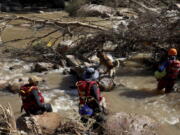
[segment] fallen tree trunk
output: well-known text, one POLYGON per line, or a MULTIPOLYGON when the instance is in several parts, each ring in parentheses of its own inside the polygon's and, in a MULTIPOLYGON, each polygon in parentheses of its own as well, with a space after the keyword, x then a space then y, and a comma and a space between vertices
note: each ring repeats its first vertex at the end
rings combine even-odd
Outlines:
POLYGON ((57 20, 46 20, 40 19, 42 20, 33 19, 22 16, 14 16, 12 17, 0 17, 0 20, 10 21, 17 20, 22 20, 29 21, 35 23, 43 24, 53 26, 66 27, 71 26, 84 27, 98 30, 103 31, 109 30, 107 28, 89 24, 81 22, 76 21, 72 22, 61 22, 57 20))

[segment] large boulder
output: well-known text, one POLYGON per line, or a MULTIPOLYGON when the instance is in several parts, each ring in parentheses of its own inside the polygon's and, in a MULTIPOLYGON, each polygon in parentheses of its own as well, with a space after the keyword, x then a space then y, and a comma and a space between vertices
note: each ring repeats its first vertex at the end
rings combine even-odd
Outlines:
POLYGON ((27 83, 28 83, 28 77, 24 77, 22 78, 16 78, 8 81, 8 85, 7 90, 13 93, 18 93, 18 91, 19 91, 21 86, 27 83))
POLYGON ((18 118, 16 122, 17 126, 18 129, 27 133, 27 134, 50 135, 64 134, 72 135, 80 133, 84 134, 86 130, 86 129, 83 124, 78 121, 67 118, 57 113, 53 112, 49 113, 45 113, 41 115, 36 115, 28 117, 28 116, 23 115, 18 118))
POLYGON ((65 58, 66 56, 67 65, 70 66, 77 67, 77 66, 82 64, 82 61, 81 61, 73 55, 66 55, 65 58))
MULTIPOLYGON (((7 90, 13 93, 18 93, 20 89, 21 86, 26 84, 30 82, 28 82, 29 76, 22 76, 24 77, 20 77, 12 79, 6 82, 8 83, 5 85, 4 83, 5 87, 7 84, 8 86, 6 88, 7 90)), ((37 80, 40 82, 44 81, 41 77, 33 76, 39 79, 37 80)))
POLYGON ((158 129, 160 125, 157 122, 150 118, 146 116, 138 115, 134 114, 130 114, 122 112, 121 113, 117 113, 108 117, 107 120, 104 125, 105 133, 105 134, 114 135, 126 134, 133 135, 157 135, 157 129, 158 129))
POLYGON ((115 87, 116 85, 113 79, 108 77, 104 77, 100 79, 99 84, 101 90, 104 91, 112 91, 115 87))
POLYGON ((100 17, 98 16, 103 17, 108 17, 112 16, 116 14, 116 11, 112 8, 107 6, 92 4, 85 4, 87 5, 83 5, 80 9, 77 10, 76 15, 80 17, 89 17, 87 16, 92 17, 100 17))
POLYGON ((4 80, 0 80, 0 90, 4 90, 8 88, 9 84, 8 81, 4 80))
POLYGON ((21 116, 17 119, 16 124, 17 122, 17 128, 20 130, 24 131, 28 133, 35 133, 44 135, 45 134, 54 134, 56 130, 61 124, 61 122, 62 122, 64 118, 60 114, 53 112, 49 113, 45 113, 41 115, 36 115, 28 117, 29 116, 21 116))

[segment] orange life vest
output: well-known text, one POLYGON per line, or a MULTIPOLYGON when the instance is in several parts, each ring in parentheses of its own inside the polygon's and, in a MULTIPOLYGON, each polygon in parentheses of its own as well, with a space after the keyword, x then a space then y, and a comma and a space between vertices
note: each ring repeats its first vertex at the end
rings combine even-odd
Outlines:
POLYGON ((178 60, 171 60, 170 59, 169 64, 166 70, 167 72, 167 76, 165 77, 172 79, 176 79, 179 73, 180 69, 180 61, 178 60))
MULTIPOLYGON (((31 86, 25 85, 20 88, 20 93, 22 101, 22 106, 25 111, 28 111, 30 109, 38 109, 38 107, 34 99, 33 97, 32 99, 31 92, 34 90, 38 90, 38 87, 36 86, 31 86)), ((41 103, 44 103, 44 97, 43 97, 41 92, 39 90, 38 93, 39 99, 41 103)))
MULTIPOLYGON (((76 84, 76 85, 78 89, 80 104, 80 105, 83 104, 87 104, 85 103, 90 102, 95 99, 94 98, 91 94, 90 91, 91 91, 91 87, 95 84, 98 85, 96 81, 78 81, 76 84)), ((97 93, 98 97, 98 101, 99 103, 102 99, 101 95, 100 94, 100 89, 98 87, 97 93)))

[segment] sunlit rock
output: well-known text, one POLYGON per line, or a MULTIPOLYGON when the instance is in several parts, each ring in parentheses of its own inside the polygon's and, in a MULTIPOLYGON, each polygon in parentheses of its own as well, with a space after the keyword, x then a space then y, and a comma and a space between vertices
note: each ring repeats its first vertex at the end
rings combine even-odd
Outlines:
POLYGON ((137 135, 157 135, 157 130, 160 126, 156 121, 147 116, 142 115, 130 114, 122 112, 121 112, 113 115, 109 116, 105 124, 104 123, 105 129, 105 133, 106 133, 110 135, 118 135, 122 134, 137 135))
POLYGON ((28 83, 28 77, 24 77, 22 78, 18 78, 10 80, 8 85, 7 90, 13 93, 18 93, 18 91, 19 91, 21 86, 27 83, 28 83))
POLYGON ((55 133, 56 129, 60 126, 63 119, 64 119, 60 114, 53 112, 49 113, 45 113, 41 115, 35 115, 30 117, 26 116, 20 116, 17 120, 17 126, 19 130, 22 130, 28 133, 46 134, 51 134, 55 133))

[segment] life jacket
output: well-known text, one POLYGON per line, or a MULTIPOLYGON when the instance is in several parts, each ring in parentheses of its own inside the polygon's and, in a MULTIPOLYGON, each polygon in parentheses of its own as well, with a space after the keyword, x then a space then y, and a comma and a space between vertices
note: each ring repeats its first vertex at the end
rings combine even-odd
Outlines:
MULTIPOLYGON (((78 89, 80 104, 80 105, 88 103, 94 100, 96 99, 91 95, 90 90, 91 92, 91 88, 94 84, 98 85, 96 81, 78 81, 76 84, 76 85, 78 89)), ((99 103, 102 99, 101 95, 100 94, 100 89, 98 87, 97 93, 98 97, 98 101, 99 103)))
POLYGON ((24 110, 28 112, 28 110, 33 109, 38 109, 38 107, 34 99, 31 94, 31 93, 33 90, 37 90, 38 92, 39 99, 41 103, 44 103, 44 97, 43 97, 41 92, 39 91, 37 86, 31 86, 25 85, 21 87, 20 90, 20 94, 22 101, 22 107, 24 110))
POLYGON ((178 60, 171 60, 170 59, 169 64, 166 70, 167 72, 167 73, 166 77, 170 79, 176 79, 179 73, 180 69, 180 61, 178 60))

